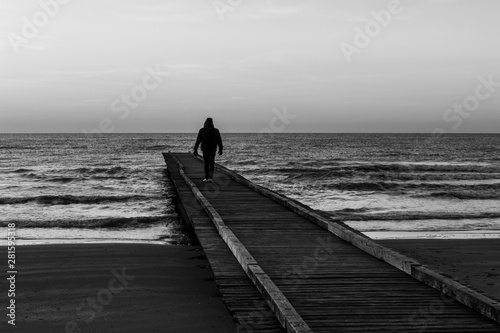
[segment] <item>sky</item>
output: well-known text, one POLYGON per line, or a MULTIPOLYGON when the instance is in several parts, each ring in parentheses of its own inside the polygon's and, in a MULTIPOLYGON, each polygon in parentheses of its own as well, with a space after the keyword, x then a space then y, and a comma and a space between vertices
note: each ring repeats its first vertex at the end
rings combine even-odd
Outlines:
POLYGON ((500 133, 500 19, 500 0, 488 0, 216 0, 0 0, 0 133, 49 133, 196 132, 207 117, 212 117, 216 126, 223 132, 345 132, 500 133))

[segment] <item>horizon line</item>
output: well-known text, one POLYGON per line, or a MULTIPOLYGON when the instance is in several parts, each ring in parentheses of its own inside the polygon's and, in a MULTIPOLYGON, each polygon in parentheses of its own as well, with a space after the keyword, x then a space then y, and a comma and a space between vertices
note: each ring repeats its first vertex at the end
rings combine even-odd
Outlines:
MULTIPOLYGON (((223 132, 220 134, 246 134, 269 135, 305 134, 407 134, 430 135, 476 135, 480 134, 489 135, 493 135, 500 134, 500 132, 467 132, 441 133, 435 134, 431 132, 285 132, 275 133, 243 132, 223 132)), ((24 135, 28 134, 41 135, 52 135, 56 134, 65 135, 91 135, 95 136, 102 135, 110 135, 133 134, 196 134, 199 132, 126 132, 104 133, 92 133, 70 132, 1 132, 0 135, 13 135, 17 134, 24 135)))

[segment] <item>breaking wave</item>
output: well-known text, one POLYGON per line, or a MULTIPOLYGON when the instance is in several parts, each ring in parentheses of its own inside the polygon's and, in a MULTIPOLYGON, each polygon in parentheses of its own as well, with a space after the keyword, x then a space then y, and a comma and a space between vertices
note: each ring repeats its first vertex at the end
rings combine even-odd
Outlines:
POLYGON ((325 211, 330 218, 337 220, 366 221, 370 220, 379 221, 383 221, 394 220, 398 221, 411 220, 429 220, 433 219, 446 220, 483 219, 487 219, 500 218, 500 212, 463 213, 437 212, 400 212, 374 213, 363 214, 363 211, 341 209, 343 210, 325 211))
POLYGON ((138 201, 146 199, 157 198, 139 195, 115 196, 84 196, 62 195, 41 195, 43 196, 23 197, 0 197, 0 205, 7 205, 26 204, 31 203, 45 205, 59 205, 82 204, 93 204, 114 203, 121 202, 138 201))
POLYGON ((86 219, 72 220, 65 219, 55 220, 44 220, 40 221, 34 220, 16 220, 0 221, 0 227, 5 227, 10 223, 15 223, 18 227, 23 228, 81 228, 86 229, 109 228, 146 228, 159 223, 168 223, 175 222, 177 218, 177 214, 171 214, 173 215, 152 216, 105 218, 86 219))

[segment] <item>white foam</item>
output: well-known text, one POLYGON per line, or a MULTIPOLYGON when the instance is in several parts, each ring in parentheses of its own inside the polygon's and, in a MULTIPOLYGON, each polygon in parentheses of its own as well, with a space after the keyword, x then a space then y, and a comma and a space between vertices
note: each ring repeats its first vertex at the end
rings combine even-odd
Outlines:
POLYGON ((500 230, 496 231, 455 231, 441 232, 437 231, 427 232, 406 232, 408 231, 400 232, 395 231, 371 232, 364 232, 365 235, 373 239, 383 240, 396 239, 496 239, 500 238, 500 230))

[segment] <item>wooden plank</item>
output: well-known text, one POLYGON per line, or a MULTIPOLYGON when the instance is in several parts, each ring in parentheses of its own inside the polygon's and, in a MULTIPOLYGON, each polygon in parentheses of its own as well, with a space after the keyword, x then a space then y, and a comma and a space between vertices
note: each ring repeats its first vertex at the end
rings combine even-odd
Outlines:
MULTIPOLYGON (((299 315, 315 333, 336 331, 353 332, 499 332, 499 325, 438 292, 385 262, 392 260, 392 254, 365 242, 366 237, 342 225, 348 232, 343 235, 349 242, 337 236, 311 220, 320 216, 308 215, 311 211, 293 210, 294 204, 304 209, 304 205, 283 197, 293 208, 286 206, 281 202, 256 191, 230 177, 219 172, 214 176, 221 181, 208 186, 200 180, 202 163, 188 154, 174 154, 184 166, 184 173, 206 198, 225 226, 247 250, 260 268, 281 292, 299 315), (360 246, 369 247, 376 257, 353 245, 359 238, 360 246), (351 233, 363 238, 351 237, 351 233)), ((216 277, 223 281, 219 286, 227 296, 233 306, 243 308, 252 306, 250 297, 235 298, 239 292, 246 296, 246 290, 238 286, 239 279, 222 278, 226 273, 228 277, 236 278, 229 269, 219 267, 216 277)), ((206 220, 206 213, 198 207, 189 207, 189 211, 206 220)), ((209 251, 221 251, 213 237, 206 246, 209 251)), ((205 226, 196 233, 203 236, 210 229, 205 226)), ((183 195, 190 196, 184 183, 183 195)), ((271 318, 262 318, 260 322, 264 323, 271 318)), ((268 280, 262 280, 261 285, 265 285, 268 280)), ((408 263, 401 267, 408 270, 408 263)), ((224 237, 232 242, 233 238, 224 237)))
POLYGON ((180 174, 191 189, 197 199, 211 219, 219 233, 242 267, 261 293, 276 316, 287 332, 292 333, 312 333, 311 329, 307 325, 275 284, 260 267, 252 256, 234 234, 224 223, 221 217, 192 181, 185 175, 182 164, 174 157, 178 164, 180 169, 180 174))
POLYGON ((450 296, 473 309, 494 320, 500 323, 500 303, 461 284, 444 276, 443 274, 430 269, 424 266, 413 267, 412 276, 432 287, 450 296))
POLYGON ((341 224, 333 223, 301 204, 296 203, 295 201, 252 183, 243 177, 226 168, 218 165, 217 168, 242 184, 246 185, 256 191, 291 209, 295 212, 313 222, 360 249, 373 256, 386 262, 410 275, 415 278, 438 290, 456 298, 459 301, 491 319, 500 323, 500 304, 496 301, 448 278, 439 272, 433 271, 428 268, 424 267, 416 260, 408 257, 377 243, 365 236, 352 231, 341 224))
MULTIPOLYGON (((181 211, 187 208, 181 203, 186 200, 192 203, 188 210, 192 213, 193 209, 198 209, 204 214, 194 217, 190 214, 186 214, 186 220, 193 228, 206 255, 225 304, 237 323, 239 332, 258 333, 266 333, 270 332, 283 333, 284 330, 260 293, 248 277, 218 234, 210 219, 198 204, 191 191, 183 191, 178 207, 181 211), (193 195, 194 202, 188 198, 193 195)), ((169 166, 169 175, 176 189, 188 187, 181 178, 178 169, 173 167, 175 161, 164 158, 169 166)))

